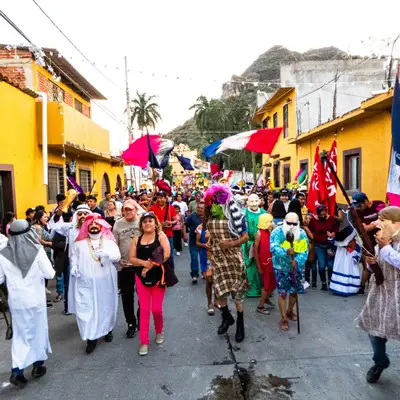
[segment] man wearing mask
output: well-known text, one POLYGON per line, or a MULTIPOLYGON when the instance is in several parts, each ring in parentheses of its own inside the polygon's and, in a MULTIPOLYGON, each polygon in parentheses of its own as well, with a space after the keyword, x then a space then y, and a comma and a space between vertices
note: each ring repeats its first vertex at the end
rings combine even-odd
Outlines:
POLYGON ((289 329, 288 320, 297 321, 297 316, 293 310, 297 300, 297 293, 304 293, 303 284, 302 271, 308 255, 308 242, 306 233, 300 228, 298 215, 294 213, 288 213, 285 218, 283 225, 278 227, 271 233, 270 244, 275 275, 277 283, 279 298, 279 306, 281 313, 280 329, 286 331, 289 329), (287 240, 287 235, 290 231, 293 235, 294 240, 291 244, 287 240), (286 301, 287 297, 289 297, 288 307, 287 308, 286 301))
MULTIPOLYGON (((134 307, 135 277, 135 267, 129 263, 129 254, 133 239, 135 236, 139 236, 139 218, 137 214, 138 209, 137 204, 134 200, 126 200, 122 208, 122 212, 123 218, 117 220, 113 228, 113 233, 119 247, 121 255, 119 277, 121 292, 122 303, 126 321, 128 325, 128 329, 126 333, 127 338, 132 338, 136 335, 137 329, 137 321, 135 316, 134 307)), ((138 321, 139 319, 139 309, 138 311, 138 321)))
POLYGON ((19 387, 23 387, 28 382, 24 376, 24 369, 33 363, 32 378, 40 378, 47 372, 43 362, 47 359, 47 353, 51 351, 49 339, 45 287, 45 279, 53 279, 54 271, 50 262, 33 229, 26 220, 16 220, 10 225, 8 245, 0 251, 0 285, 6 280, 9 297, 9 304, 13 322, 12 357, 12 374, 9 382, 19 387))
POLYGON ((367 382, 372 383, 376 383, 379 379, 384 369, 390 367, 390 361, 386 351, 386 344, 389 339, 400 340, 400 309, 397 295, 400 291, 400 208, 394 206, 386 208, 379 212, 379 220, 376 225, 380 230, 375 236, 377 244, 374 257, 365 257, 368 265, 378 263, 382 271, 384 278, 382 285, 376 285, 375 279, 372 277, 365 305, 357 321, 360 328, 368 333, 372 348, 374 365, 368 371, 366 377, 367 382))
POLYGON ((170 205, 165 192, 160 190, 156 195, 156 203, 151 207, 149 211, 153 212, 157 217, 163 228, 163 232, 167 235, 171 250, 170 256, 170 260, 173 266, 173 226, 177 224, 176 216, 176 212, 174 207, 170 205))
POLYGON ((73 249, 71 260, 71 275, 76 279, 74 289, 74 311, 82 340, 87 340, 86 353, 91 353, 96 347, 98 338, 104 336, 106 342, 110 342, 114 339, 112 331, 115 325, 118 305, 117 271, 114 264, 120 260, 120 252, 110 228, 109 224, 98 215, 94 214, 87 217, 80 230, 73 249))

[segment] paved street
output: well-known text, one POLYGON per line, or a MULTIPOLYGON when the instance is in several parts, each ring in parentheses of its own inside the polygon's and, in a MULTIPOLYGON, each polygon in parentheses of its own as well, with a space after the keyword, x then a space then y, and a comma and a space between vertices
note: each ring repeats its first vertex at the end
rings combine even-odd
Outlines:
POLYGON ((182 257, 176 258, 180 284, 168 291, 165 301, 165 318, 166 340, 163 346, 151 345, 149 355, 142 358, 137 355, 139 337, 129 340, 125 338, 126 327, 121 306, 112 343, 100 342, 94 353, 88 356, 84 352, 85 344, 80 340, 74 316, 63 316, 61 304, 56 304, 49 312, 50 338, 54 353, 47 362, 48 374, 39 381, 31 382, 22 391, 8 385, 10 361, 10 342, 4 341, 5 323, 0 320, 0 399, 72 399, 76 400, 107 399, 248 399, 358 399, 383 400, 400 398, 400 344, 391 341, 388 347, 392 363, 391 369, 385 371, 378 385, 367 385, 364 375, 371 364, 371 354, 367 335, 357 329, 353 322, 363 304, 364 296, 346 299, 310 290, 300 298, 302 333, 298 336, 294 323, 288 333, 281 333, 278 328, 279 314, 277 309, 268 317, 255 312, 256 299, 246 300, 245 320, 247 337, 244 343, 236 345, 232 327, 229 337, 217 336, 216 330, 220 320, 219 314, 212 317, 207 315, 203 280, 196 286, 192 286, 189 275, 188 252, 185 248, 182 257), (240 395, 241 388, 238 374, 242 378, 244 396, 240 395))

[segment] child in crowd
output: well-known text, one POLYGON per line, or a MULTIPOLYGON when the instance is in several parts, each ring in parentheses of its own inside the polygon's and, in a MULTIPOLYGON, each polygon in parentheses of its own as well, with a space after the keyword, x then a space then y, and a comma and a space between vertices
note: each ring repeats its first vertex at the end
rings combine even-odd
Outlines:
POLYGON ((270 313, 265 307, 266 304, 268 308, 273 308, 274 304, 269 299, 276 286, 276 281, 272 261, 272 255, 270 249, 270 234, 273 227, 273 216, 267 213, 260 215, 258 222, 258 231, 255 237, 254 248, 254 255, 259 273, 262 277, 263 287, 263 291, 259 301, 256 311, 268 316, 270 313))
POLYGON ((176 204, 174 206, 176 212, 176 216, 177 224, 173 226, 173 239, 174 247, 177 256, 180 256, 180 254, 182 250, 182 231, 184 223, 184 218, 182 214, 180 212, 180 206, 176 204))
POLYGON ((215 315, 214 306, 212 300, 212 291, 213 283, 212 270, 211 265, 208 260, 208 253, 210 250, 208 244, 207 244, 210 238, 208 232, 202 224, 197 227, 196 232, 196 245, 199 249, 200 265, 204 280, 206 278, 206 291, 208 306, 207 311, 208 315, 215 315))

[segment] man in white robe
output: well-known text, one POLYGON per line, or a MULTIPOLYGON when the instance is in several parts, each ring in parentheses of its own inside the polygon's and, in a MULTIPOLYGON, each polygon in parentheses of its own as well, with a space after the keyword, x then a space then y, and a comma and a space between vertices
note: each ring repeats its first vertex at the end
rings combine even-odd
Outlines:
POLYGON ((71 267, 71 277, 75 278, 73 293, 74 304, 70 308, 76 315, 78 326, 82 340, 87 340, 86 353, 91 353, 96 347, 98 338, 105 336, 105 342, 111 342, 113 338, 112 330, 115 326, 118 304, 117 269, 115 265, 120 259, 120 251, 111 230, 111 226, 96 213, 87 217, 72 248, 72 255, 70 259, 71 267))
POLYGON ((23 387, 28 382, 24 376, 24 369, 33 363, 32 378, 39 378, 47 372, 43 362, 47 359, 47 353, 51 351, 49 340, 45 287, 45 279, 53 279, 55 272, 43 248, 39 243, 37 235, 26 220, 16 220, 10 225, 8 245, 0 251, 0 284, 6 281, 8 292, 8 300, 13 323, 12 356, 12 373, 9 381, 16 386, 23 387))
MULTIPOLYGON (((75 244, 75 241, 84 222, 87 216, 92 214, 89 207, 85 204, 78 206, 72 217, 72 222, 68 223, 63 223, 56 226, 52 232, 53 237, 55 233, 57 233, 66 237, 67 239, 68 256, 71 260, 72 255, 72 251, 75 244)), ((75 277, 70 275, 70 268, 71 262, 69 261, 64 276, 64 314, 69 315, 75 313, 74 306, 74 295, 75 277)))

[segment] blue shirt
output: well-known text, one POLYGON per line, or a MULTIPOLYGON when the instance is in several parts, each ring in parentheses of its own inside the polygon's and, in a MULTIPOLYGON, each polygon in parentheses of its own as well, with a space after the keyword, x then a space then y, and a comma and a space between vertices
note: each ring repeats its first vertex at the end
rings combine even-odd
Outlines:
POLYGON ((188 216, 185 222, 185 224, 189 230, 189 244, 195 245, 196 243, 196 230, 198 226, 202 223, 202 219, 197 213, 196 211, 188 216))

